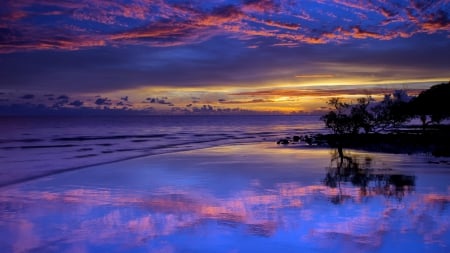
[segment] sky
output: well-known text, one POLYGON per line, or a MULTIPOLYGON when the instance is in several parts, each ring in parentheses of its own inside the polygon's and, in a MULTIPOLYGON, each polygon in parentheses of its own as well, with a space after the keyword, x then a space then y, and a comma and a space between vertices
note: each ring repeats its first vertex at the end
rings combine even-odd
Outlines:
POLYGON ((397 89, 405 89, 414 95, 432 85, 450 81, 450 0, 368 0, 213 0, 209 1, 151 0, 124 0, 118 1, 76 0, 1 0, 0 5, 0 114, 60 112, 65 113, 112 112, 161 114, 224 113, 317 113, 325 109, 326 102, 331 97, 353 98, 370 95, 376 98, 397 89))

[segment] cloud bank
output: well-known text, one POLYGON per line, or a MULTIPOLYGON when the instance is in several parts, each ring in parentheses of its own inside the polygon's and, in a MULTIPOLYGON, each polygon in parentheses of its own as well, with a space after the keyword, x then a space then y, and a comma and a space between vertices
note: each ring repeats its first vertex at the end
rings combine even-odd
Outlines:
POLYGON ((342 43, 346 41, 366 39, 389 40, 397 38, 406 38, 419 34, 447 33, 450 29, 450 20, 449 16, 450 4, 447 0, 425 1, 416 0, 404 1, 391 1, 381 0, 367 1, 347 0, 313 1, 266 0, 258 1, 198 1, 142 0, 120 1, 84 0, 75 2, 71 1, 57 1, 7 0, 2 2, 2 11, 0 15, 0 54, 21 51, 58 49, 63 50, 76 50, 87 48, 110 46, 143 45, 155 47, 164 47, 200 43, 217 36, 225 36, 248 42, 248 46, 258 47, 261 43, 276 46, 298 46, 304 44, 342 43))

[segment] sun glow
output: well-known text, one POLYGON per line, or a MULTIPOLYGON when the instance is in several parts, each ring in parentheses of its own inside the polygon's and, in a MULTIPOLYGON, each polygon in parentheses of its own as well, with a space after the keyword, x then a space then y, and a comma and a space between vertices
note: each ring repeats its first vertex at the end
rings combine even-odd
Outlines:
POLYGON ((279 96, 281 97, 277 97, 273 99, 273 101, 278 102, 284 102, 292 100, 292 98, 287 96, 279 96))
POLYGON ((433 81, 427 82, 411 82, 419 80, 407 80, 389 83, 381 81, 377 82, 365 82, 359 79, 345 79, 344 81, 320 80, 313 82, 298 83, 280 82, 269 86, 259 84, 254 86, 250 85, 238 84, 227 86, 210 86, 201 88, 197 87, 143 86, 139 88, 114 91, 103 95, 108 98, 120 100, 125 97, 133 109, 157 110, 164 112, 188 112, 200 108, 221 111, 244 110, 264 113, 271 112, 286 113, 301 112, 310 113, 324 110, 327 101, 332 97, 340 97, 348 101, 355 101, 358 97, 370 96, 376 99, 380 99, 385 95, 396 89, 412 89, 412 95, 417 94, 420 89, 424 89, 431 85, 433 81), (405 86, 404 83, 412 83, 405 86), (361 85, 362 81, 366 84, 361 85))

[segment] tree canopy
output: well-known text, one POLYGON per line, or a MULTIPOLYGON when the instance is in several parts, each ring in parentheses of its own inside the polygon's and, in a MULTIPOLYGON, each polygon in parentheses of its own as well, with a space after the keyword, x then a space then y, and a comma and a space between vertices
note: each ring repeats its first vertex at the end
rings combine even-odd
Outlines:
POLYGON ((438 124, 445 119, 450 118, 450 82, 435 85, 426 90, 422 91, 416 98, 410 98, 404 90, 398 90, 391 94, 385 95, 384 99, 378 102, 369 96, 357 99, 356 103, 348 103, 344 102, 339 98, 333 98, 328 101, 328 105, 333 109, 321 117, 328 129, 331 129, 334 134, 353 134, 377 132, 396 128, 407 122, 413 118, 419 117, 422 121, 424 126, 430 123, 438 124))
POLYGON ((424 124, 427 123, 435 123, 439 124, 443 120, 450 117, 450 82, 446 83, 435 85, 424 91, 423 91, 412 101, 411 106, 413 113, 421 118, 424 124), (426 122, 426 121, 428 116, 430 121, 426 122))
POLYGON ((356 104, 342 102, 340 98, 333 98, 329 100, 328 105, 332 106, 334 109, 321 117, 327 128, 331 129, 336 134, 357 134, 362 132, 367 133, 383 131, 398 126, 407 121, 410 117, 407 107, 407 102, 401 100, 399 96, 394 94, 394 96, 386 95, 381 102, 377 102, 370 96, 357 99, 356 104))

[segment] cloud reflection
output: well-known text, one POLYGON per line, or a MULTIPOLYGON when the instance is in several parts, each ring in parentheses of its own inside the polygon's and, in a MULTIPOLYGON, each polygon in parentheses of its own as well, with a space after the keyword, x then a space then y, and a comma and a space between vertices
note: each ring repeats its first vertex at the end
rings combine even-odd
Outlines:
MULTIPOLYGON (((158 163, 148 159, 144 169, 153 168, 151 174, 135 174, 130 177, 147 175, 158 176, 135 181, 122 182, 120 175, 129 175, 135 167, 109 166, 79 174, 67 174, 63 177, 32 182, 2 189, 0 193, 0 233, 6 235, 0 242, 0 246, 8 252, 59 251, 89 252, 103 250, 172 252, 189 251, 200 252, 215 249, 224 253, 237 249, 230 247, 240 241, 239 251, 261 250, 260 245, 264 244, 264 250, 275 251, 286 249, 301 251, 307 249, 316 252, 329 252, 330 248, 338 252, 390 252, 393 238, 403 241, 400 246, 437 251, 444 249, 450 232, 448 188, 437 190, 435 182, 425 182, 428 175, 421 175, 419 182, 415 176, 401 171, 414 171, 425 163, 418 163, 414 170, 391 169, 387 166, 419 160, 360 152, 345 153, 350 159, 340 162, 332 152, 330 162, 321 160, 330 158, 329 150, 320 149, 304 151, 294 148, 272 149, 262 153, 245 145, 210 149, 207 155, 211 160, 205 161, 205 154, 200 155, 201 159, 191 152, 184 154, 189 161, 198 161, 186 166, 182 153, 170 157, 180 159, 174 163, 158 163), (275 159, 280 166, 289 166, 278 159, 290 160, 294 166, 292 170, 284 171, 281 167, 273 171, 273 166, 263 167, 258 163, 245 163, 235 170, 230 168, 235 165, 229 154, 247 152, 241 159, 256 158, 252 152, 265 156, 262 160, 266 163, 275 159), (91 172, 95 176, 118 178, 102 186, 89 180, 80 182, 84 186, 78 187, 67 182, 77 182, 91 172), (222 170, 218 170, 221 157, 228 157, 222 170), (205 181, 186 177, 194 172, 205 181), (224 168, 229 169, 227 179, 223 179, 224 168), (255 177, 254 166, 262 174, 255 177), (158 172, 159 165, 169 167, 158 172), (202 177, 201 169, 207 174, 207 178, 202 177), (115 168, 125 174, 115 174, 115 168), (286 152, 296 156, 283 156, 286 152), (218 187, 215 182, 224 183, 218 187)), ((136 165, 142 169, 142 162, 136 165)))
MULTIPOLYGON (((166 188, 157 190, 158 194, 95 189, 74 189, 61 192, 42 191, 8 190, 1 193, 2 211, 0 223, 1 233, 14 234, 12 252, 21 252, 36 249, 48 249, 46 243, 64 238, 72 245, 87 241, 92 245, 122 243, 131 243, 130 248, 145 246, 148 240, 170 236, 177 236, 193 230, 208 233, 220 233, 226 230, 231 230, 241 234, 268 238, 284 231, 295 231, 297 226, 309 227, 313 223, 317 224, 302 239, 314 244, 318 239, 339 238, 352 247, 358 245, 368 249, 373 249, 381 246, 384 236, 389 233, 393 233, 404 226, 396 227, 406 221, 414 221, 406 229, 411 233, 418 233, 426 240, 442 241, 449 228, 449 222, 442 216, 434 213, 449 201, 449 196, 434 194, 405 195, 402 201, 385 199, 379 210, 372 210, 367 206, 361 204, 382 195, 387 195, 385 191, 372 190, 368 193, 343 183, 339 189, 322 185, 313 185, 303 186, 293 182, 277 184, 273 189, 260 189, 256 186, 249 186, 248 190, 237 192, 232 196, 223 198, 212 196, 206 190, 184 191, 166 188), (328 214, 324 209, 337 194, 345 195, 349 200, 330 217, 323 217, 328 214), (353 210, 351 214, 340 217, 354 205, 360 206, 360 211, 353 210), (49 236, 44 241, 39 235, 43 231, 49 236), (419 210, 404 208, 405 206, 416 206, 419 210), (219 230, 211 230, 210 226, 219 227, 219 230), (79 217, 73 221, 68 217, 79 217), (5 212, 15 208, 15 212, 5 212), (48 219, 55 220, 48 224, 48 219), (124 233, 128 235, 122 239, 124 233)), ((319 247, 326 246, 329 242, 325 242, 319 247)))

